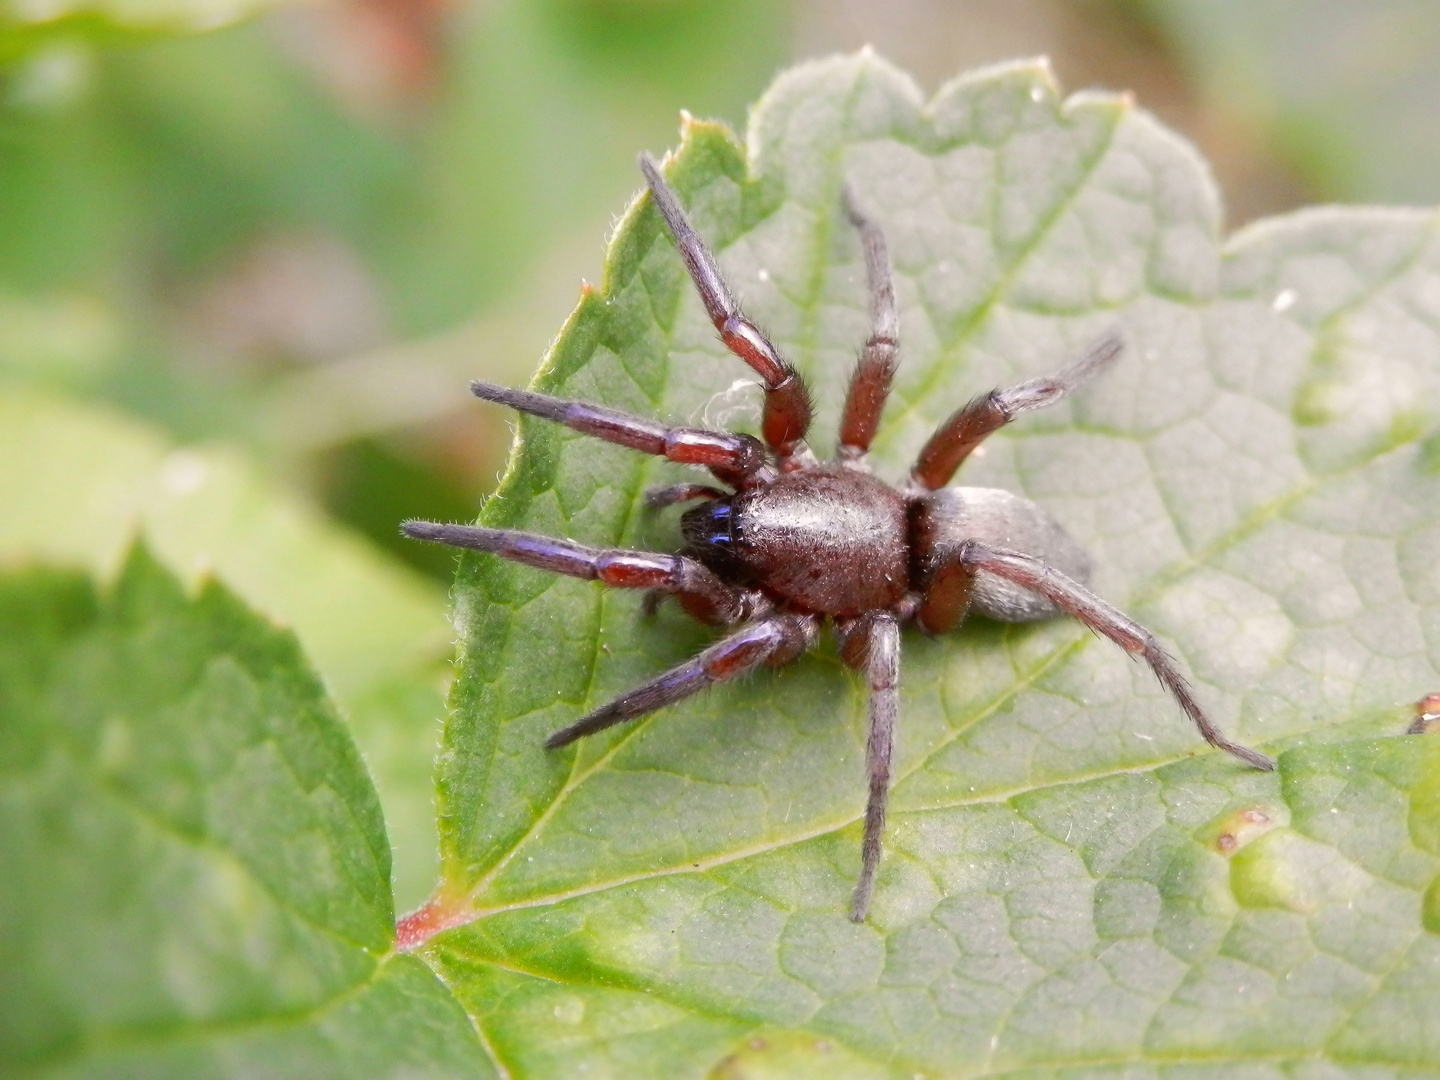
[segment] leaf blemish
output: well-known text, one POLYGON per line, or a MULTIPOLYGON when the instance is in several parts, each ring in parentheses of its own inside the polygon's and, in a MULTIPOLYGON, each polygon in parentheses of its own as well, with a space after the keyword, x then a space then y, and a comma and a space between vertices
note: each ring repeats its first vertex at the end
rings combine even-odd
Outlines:
POLYGON ((1426 695, 1413 706, 1413 719, 1407 730, 1407 734, 1427 734, 1440 730, 1440 692, 1435 692, 1426 695))
POLYGON ((1234 811, 1218 819, 1208 831, 1212 838, 1211 843, 1216 851, 1223 855, 1229 856, 1269 831, 1278 824, 1277 815, 1269 808, 1254 806, 1234 811))

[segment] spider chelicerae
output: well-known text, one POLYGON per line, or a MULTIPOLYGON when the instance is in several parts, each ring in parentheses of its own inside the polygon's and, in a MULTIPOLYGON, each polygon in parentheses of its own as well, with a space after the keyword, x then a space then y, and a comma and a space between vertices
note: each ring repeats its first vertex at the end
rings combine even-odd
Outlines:
POLYGON ((735 303, 717 265, 651 157, 639 159, 648 187, 720 338, 764 381, 763 442, 746 434, 667 425, 589 403, 475 381, 475 395, 633 449, 706 469, 728 489, 690 482, 649 491, 651 507, 699 502, 682 515, 683 553, 677 555, 592 547, 524 531, 410 521, 402 529, 413 538, 491 553, 527 565, 616 587, 647 589, 646 608, 672 594, 692 618, 732 630, 698 655, 557 731, 545 743, 550 749, 642 716, 762 665, 783 666, 807 652, 828 619, 844 662, 864 672, 869 688, 866 766, 869 783, 860 872, 850 918, 863 922, 870 907, 881 852, 897 715, 901 626, 913 622, 932 634, 955 629, 971 610, 1003 622, 1028 622, 1067 613, 1146 662, 1210 744, 1260 769, 1274 769, 1273 759, 1226 739, 1204 713, 1177 665, 1147 630, 1086 589, 1090 558, 1049 513, 1031 501, 1000 489, 946 487, 959 466, 986 437, 1021 413, 1051 404, 1111 363, 1123 348, 1113 330, 1056 373, 978 396, 941 423, 921 450, 906 483, 896 488, 872 475, 864 465, 897 367, 898 318, 884 236, 847 187, 842 200, 863 248, 873 325, 849 384, 834 460, 820 463, 804 443, 813 408, 805 381, 735 303))

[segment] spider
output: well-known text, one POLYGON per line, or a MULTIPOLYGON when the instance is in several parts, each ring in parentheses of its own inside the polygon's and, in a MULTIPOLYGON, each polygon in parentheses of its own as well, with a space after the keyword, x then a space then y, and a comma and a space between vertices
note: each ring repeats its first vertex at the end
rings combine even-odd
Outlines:
POLYGON ((646 610, 673 595, 690 617, 731 631, 691 659, 558 730, 544 744, 551 749, 652 712, 760 666, 789 664, 812 647, 828 619, 844 663, 864 672, 869 687, 866 762, 869 786, 860 864, 849 917, 861 923, 869 911, 881 854, 898 703, 901 626, 913 622, 932 635, 955 629, 971 611, 1005 622, 1029 622, 1067 613, 1147 663, 1209 743, 1260 769, 1274 769, 1273 759, 1227 739, 1205 715, 1181 671, 1148 631, 1088 590, 1090 558, 1049 513, 1031 501, 1000 489, 947 486, 960 464, 987 436, 1022 413, 1051 404, 1111 363, 1124 347, 1116 330, 1108 333, 1056 373, 976 397, 940 424, 920 452, 906 484, 895 487, 873 476, 864 463, 896 370, 898 318, 884 236, 846 187, 842 202, 862 246, 873 325, 849 384, 834 460, 821 463, 803 443, 813 411, 805 380, 737 306, 714 260, 649 154, 639 159, 649 190, 722 342, 760 375, 765 389, 760 441, 747 434, 666 425, 602 406, 476 381, 471 390, 480 397, 673 462, 702 466, 729 489, 688 482, 648 492, 651 508, 699 501, 681 515, 682 555, 594 547, 516 530, 408 521, 401 528, 410 537, 494 554, 527 565, 616 587, 647 589, 646 610))

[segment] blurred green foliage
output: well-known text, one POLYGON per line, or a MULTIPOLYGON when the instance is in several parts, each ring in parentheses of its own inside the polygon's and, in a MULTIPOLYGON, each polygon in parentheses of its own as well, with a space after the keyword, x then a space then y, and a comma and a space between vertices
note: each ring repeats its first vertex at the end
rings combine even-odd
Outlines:
MULTIPOLYGON (((110 302, 123 331, 94 382, 186 434, 194 435, 193 402, 157 400, 134 385, 154 386, 129 371, 169 343, 150 340, 194 277, 213 271, 259 235, 284 230, 319 230, 352 244, 376 279, 395 333, 408 337, 450 326, 513 287, 534 259, 568 229, 598 224, 634 185, 634 148, 671 141, 679 100, 705 112, 743 120, 743 107, 781 60, 778 7, 760 2, 662 4, 560 0, 544 3, 501 3, 440 15, 448 36, 403 116, 362 116, 299 64, 274 24, 251 22, 202 36, 132 40, 100 46, 87 38, 58 39, 31 51, 7 71, 0 183, 0 278, 12 293, 92 293, 110 302)), ((243 429, 243 408, 222 409, 243 429)))
POLYGON ((1178 49, 1190 77, 1213 108, 1224 113, 1228 122, 1255 129, 1321 198, 1349 201, 1398 202, 1429 205, 1440 199, 1440 140, 1435 139, 1437 110, 1440 106, 1440 12, 1427 0, 1384 0, 1357 4, 1339 0, 1299 3, 1259 0, 1131 0, 1136 8, 1154 19, 1178 49))

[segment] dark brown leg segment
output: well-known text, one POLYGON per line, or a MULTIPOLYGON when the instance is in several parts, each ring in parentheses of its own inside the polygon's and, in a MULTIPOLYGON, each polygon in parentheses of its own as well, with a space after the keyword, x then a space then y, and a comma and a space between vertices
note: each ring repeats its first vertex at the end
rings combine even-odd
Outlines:
POLYGON ((917 614, 917 620, 924 630, 933 634, 945 633, 959 626, 968 613, 973 572, 957 560, 951 559, 941 564, 934 572, 930 579, 917 614))
POLYGON ((1149 631, 1072 580, 1034 557, 1016 552, 989 548, 973 540, 964 543, 958 550, 958 561, 972 570, 985 570, 1039 593, 1098 633, 1131 653, 1142 657, 1210 744, 1259 769, 1273 770, 1276 764, 1270 757, 1227 739, 1204 714, 1175 662, 1161 647, 1149 631))
POLYGON ((856 631, 865 635, 863 661, 870 692, 868 710, 866 764, 869 788, 862 845, 862 867, 853 895, 850 917, 855 923, 863 922, 869 911, 883 845, 883 835, 891 776, 895 725, 897 720, 900 652, 900 634, 898 620, 890 612, 878 612, 865 617, 863 624, 851 630, 843 647, 846 659, 853 663, 861 661, 859 650, 854 648, 856 631))
POLYGON ((700 562, 681 556, 616 549, 595 549, 567 540, 521 531, 407 520, 402 526, 402 533, 412 538, 495 554, 512 561, 554 573, 600 582, 611 587, 657 589, 676 595, 688 613, 700 621, 713 625, 729 625, 744 616, 743 594, 725 584, 700 562))
POLYGON ((858 209, 849 186, 844 189, 845 207, 850 220, 859 233, 864 253, 868 288, 872 306, 872 330, 850 382, 841 422, 837 455, 842 460, 855 460, 867 453, 875 435, 897 365, 898 318, 886 244, 881 230, 858 209))
POLYGON ((652 509, 658 509, 689 501, 718 499, 727 497, 728 493, 707 485, 687 483, 649 489, 645 494, 645 503, 652 509))
POLYGON ((765 453, 758 441, 748 435, 680 427, 670 428, 656 421, 587 403, 476 381, 471 384, 471 391, 478 397, 562 424, 582 433, 681 463, 705 466, 729 476, 751 474, 765 465, 765 453))
POLYGON ((747 624, 703 651, 691 660, 628 692, 549 737, 544 744, 549 748, 562 747, 578 739, 623 722, 639 718, 692 695, 716 683, 742 675, 768 660, 792 660, 808 647, 814 636, 813 618, 800 616, 776 616, 747 624))
POLYGON ((1027 381, 1010 388, 981 395, 953 414, 939 426, 921 451, 912 470, 912 479, 920 486, 933 490, 946 486, 965 459, 986 437, 1018 415, 1053 403, 1098 372, 1117 357, 1124 345, 1118 331, 1112 331, 1095 342, 1082 354, 1055 374, 1027 381))
POLYGON ((655 204, 664 219, 709 316, 727 347, 760 375, 766 388, 762 428, 763 438, 783 462, 793 454, 808 430, 812 409, 809 391, 799 373, 782 357, 761 331, 745 317, 729 292, 713 256, 689 222, 676 197, 663 178, 656 162, 647 154, 642 154, 639 161, 655 204))

